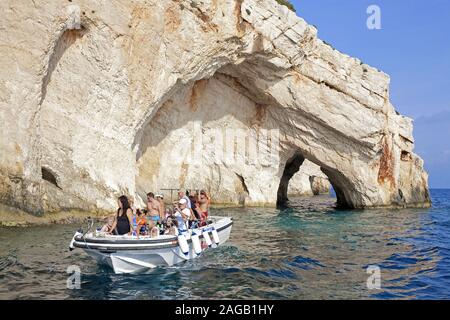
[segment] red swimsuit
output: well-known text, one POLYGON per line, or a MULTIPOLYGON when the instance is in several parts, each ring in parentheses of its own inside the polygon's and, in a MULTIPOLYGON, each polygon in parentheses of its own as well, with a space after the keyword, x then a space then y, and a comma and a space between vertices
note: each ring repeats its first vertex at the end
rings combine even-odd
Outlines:
POLYGON ((201 212, 201 218, 200 216, 201 223, 200 221, 200 226, 205 226, 207 224, 208 212, 209 211, 204 211, 206 212, 201 212))

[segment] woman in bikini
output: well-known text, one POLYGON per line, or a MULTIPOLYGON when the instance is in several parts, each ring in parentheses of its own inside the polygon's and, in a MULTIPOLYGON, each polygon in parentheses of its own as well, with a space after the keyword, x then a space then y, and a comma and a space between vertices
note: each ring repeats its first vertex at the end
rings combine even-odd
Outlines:
POLYGON ((207 224, 208 214, 209 216, 210 199, 206 192, 202 189, 199 194, 198 201, 197 211, 200 216, 200 226, 203 226, 207 224))

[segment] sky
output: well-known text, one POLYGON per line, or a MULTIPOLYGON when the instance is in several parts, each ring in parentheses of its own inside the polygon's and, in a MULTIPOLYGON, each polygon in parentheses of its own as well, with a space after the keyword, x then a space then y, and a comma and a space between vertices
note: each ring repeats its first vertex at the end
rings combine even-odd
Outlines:
POLYGON ((318 28, 318 36, 338 50, 342 52, 358 58, 364 62, 381 70, 390 75, 391 79, 390 95, 392 104, 402 114, 414 119, 415 152, 425 160, 425 167, 429 175, 429 184, 431 188, 450 188, 450 0, 344 0, 291 0, 299 16, 318 28), (371 5, 378 5, 381 13, 381 30, 369 30, 366 23, 369 16, 366 9, 371 5))

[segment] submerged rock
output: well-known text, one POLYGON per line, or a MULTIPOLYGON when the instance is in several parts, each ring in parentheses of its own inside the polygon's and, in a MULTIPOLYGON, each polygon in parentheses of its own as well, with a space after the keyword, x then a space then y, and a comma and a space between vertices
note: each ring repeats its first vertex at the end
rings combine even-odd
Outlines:
POLYGON ((0 202, 38 214, 72 208, 85 210, 110 209, 116 206, 116 197, 123 193, 136 196, 138 203, 146 192, 169 188, 202 188, 211 191, 214 202, 253 205, 274 205, 287 199, 289 181, 306 159, 318 165, 332 184, 340 205, 352 208, 387 206, 425 206, 431 203, 422 159, 413 153, 412 119, 398 115, 389 101, 389 76, 336 50, 317 38, 317 30, 287 8, 272 0, 201 1, 108 1, 81 0, 76 2, 50 1, 25 2, 5 0, 0 3, 3 16, 0 25, 2 32, 0 84, 0 202), (246 139, 228 140, 227 130, 246 139))

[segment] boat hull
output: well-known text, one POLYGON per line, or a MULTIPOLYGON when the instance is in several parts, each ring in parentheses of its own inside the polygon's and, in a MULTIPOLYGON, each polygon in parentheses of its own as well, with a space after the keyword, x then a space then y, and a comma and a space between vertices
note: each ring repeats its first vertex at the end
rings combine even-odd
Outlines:
POLYGON ((82 249, 99 264, 106 265, 112 268, 115 273, 142 273, 159 266, 163 267, 172 266, 199 257, 208 249, 217 247, 225 243, 229 239, 233 223, 231 218, 226 217, 222 218, 218 217, 214 223, 202 228, 192 229, 199 237, 201 248, 201 252, 195 250, 191 237, 187 234, 188 251, 183 252, 176 236, 162 236, 155 238, 142 237, 139 239, 129 236, 111 236, 107 238, 99 238, 91 236, 74 235, 73 247, 82 249), (212 241, 211 247, 207 245, 203 233, 210 235, 216 230, 219 242, 212 241))

